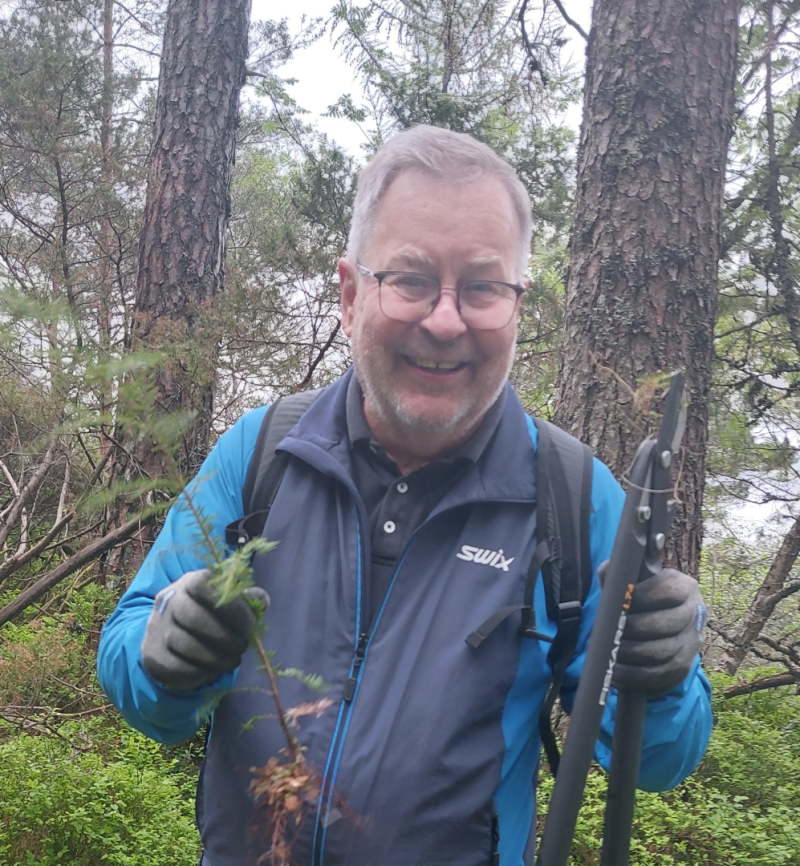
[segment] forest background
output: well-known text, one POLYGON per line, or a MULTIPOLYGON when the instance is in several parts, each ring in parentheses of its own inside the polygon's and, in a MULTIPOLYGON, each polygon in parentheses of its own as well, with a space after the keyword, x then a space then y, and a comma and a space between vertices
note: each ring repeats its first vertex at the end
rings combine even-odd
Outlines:
MULTIPOLYGON (((168 109, 157 100, 158 76, 181 88, 166 4, 157 0, 5 0, 0 12, 0 864, 193 864, 199 853, 192 799, 203 739, 167 749, 128 729, 99 689, 94 669, 99 630, 138 567, 166 509, 216 440, 245 410, 284 394, 331 382, 350 362, 338 319, 335 261, 344 251, 357 169, 392 132, 421 121, 469 132, 492 145, 514 165, 532 195, 535 235, 514 382, 528 409, 579 433, 621 475, 658 398, 660 369, 684 352, 698 421, 685 458, 685 508, 673 556, 700 579, 711 612, 705 663, 714 681, 716 726, 707 757, 694 777, 672 792, 639 796, 633 864, 800 864, 800 609, 800 487, 798 483, 800 338, 798 178, 800 174, 800 1, 718 2, 738 29, 727 118, 684 106, 632 148, 634 125, 598 146, 594 131, 625 112, 602 113, 602 58, 619 53, 629 98, 657 101, 692 75, 672 59, 656 62, 647 54, 671 19, 688 45, 704 23, 704 53, 724 71, 725 22, 708 19, 706 2, 597 0, 591 34, 573 18, 567 1, 411 0, 337 4, 321 18, 252 21, 239 110, 225 124, 231 144, 217 149, 216 177, 188 173, 194 201, 209 203, 176 224, 177 243, 157 234, 155 131, 168 135, 168 109), (724 181, 700 172, 698 201, 709 201, 709 247, 674 244, 668 260, 607 253, 603 279, 592 277, 586 228, 608 202, 610 221, 626 214, 620 199, 646 199, 619 167, 593 178, 587 154, 612 152, 616 142, 654 158, 665 191, 706 152, 722 146, 724 181), (353 88, 333 101, 321 119, 296 102, 285 69, 293 57, 334 50, 352 72, 353 88), (611 303, 621 283, 649 294, 642 328, 611 303), (585 79, 579 43, 593 39, 581 144, 575 131, 585 79), (201 259, 200 276, 157 293, 159 270, 180 273, 201 259), (711 331, 707 359, 682 332, 711 331), (683 292, 678 303, 658 300, 665 276, 683 292), (608 416, 622 432, 618 442, 593 423, 608 416), (673 160, 681 145, 692 147, 680 169, 673 160), (343 147, 322 129, 346 130, 343 147)), ((597 863, 605 777, 591 775, 572 863, 597 863)), ((629 215, 641 248, 670 230, 650 212, 629 215)), ((182 159, 202 135, 192 128, 161 150, 182 159)), ((174 27, 187 26, 194 0, 171 0, 174 27)), ((543 812, 551 782, 542 781, 543 812)))

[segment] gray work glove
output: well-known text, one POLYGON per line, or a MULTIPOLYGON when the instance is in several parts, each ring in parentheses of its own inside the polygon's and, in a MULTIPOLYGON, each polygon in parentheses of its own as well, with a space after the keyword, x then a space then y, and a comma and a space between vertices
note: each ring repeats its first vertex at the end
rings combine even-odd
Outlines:
MULTIPOLYGON (((141 649, 144 668, 153 679, 164 686, 177 690, 192 690, 210 684, 222 674, 238 668, 256 623, 257 616, 242 597, 222 607, 215 607, 215 594, 208 582, 212 574, 207 568, 187 573, 156 595, 141 649)), ((270 600, 266 591, 258 587, 246 589, 244 594, 268 608, 270 600)))
POLYGON ((664 693, 678 686, 689 673, 702 646, 703 630, 708 616, 696 579, 667 567, 657 574, 637 584, 618 654, 612 682, 618 688, 664 693))

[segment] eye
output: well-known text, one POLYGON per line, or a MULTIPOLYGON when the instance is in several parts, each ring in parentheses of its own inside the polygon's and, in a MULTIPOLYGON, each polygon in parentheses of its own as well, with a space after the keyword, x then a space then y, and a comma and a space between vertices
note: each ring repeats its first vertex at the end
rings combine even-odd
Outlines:
POLYGON ((427 295, 438 290, 438 284, 434 279, 421 274, 409 272, 405 272, 387 275, 384 280, 384 283, 397 291, 406 295, 418 297, 427 295))
POLYGON ((462 300, 467 303, 473 305, 487 305, 514 294, 512 289, 500 283, 489 281, 473 281, 464 285, 462 291, 462 300))

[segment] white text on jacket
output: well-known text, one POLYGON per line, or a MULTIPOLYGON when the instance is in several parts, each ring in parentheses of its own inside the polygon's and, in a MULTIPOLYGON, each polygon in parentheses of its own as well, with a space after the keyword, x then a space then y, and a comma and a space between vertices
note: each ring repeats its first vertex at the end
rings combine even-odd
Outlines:
POLYGON ((503 548, 497 551, 485 549, 465 544, 455 556, 460 559, 490 566, 508 572, 510 564, 514 561, 514 557, 505 558, 503 548))

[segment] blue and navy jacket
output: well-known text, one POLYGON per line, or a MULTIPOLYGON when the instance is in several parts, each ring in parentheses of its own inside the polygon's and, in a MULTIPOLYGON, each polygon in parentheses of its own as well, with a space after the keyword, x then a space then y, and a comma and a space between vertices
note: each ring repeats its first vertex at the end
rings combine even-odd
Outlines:
MULTIPOLYGON (((298 738, 326 784, 315 815, 302 827, 292 852, 297 864, 328 866, 489 866, 498 843, 501 866, 520 866, 533 812, 532 780, 540 749, 536 720, 552 675, 546 660, 549 644, 519 637, 519 623, 511 616, 477 651, 465 643, 466 636, 500 608, 522 602, 527 567, 536 543, 536 431, 510 386, 499 428, 479 461, 447 493, 410 540, 372 624, 365 628, 370 560, 368 518, 352 479, 345 410, 348 373, 320 396, 279 446, 293 456, 264 529, 278 547, 255 561, 256 580, 272 597, 265 642, 280 665, 323 677, 333 704, 320 716, 301 719, 298 738), (457 556, 464 546, 505 553, 482 563, 457 556)), ((239 670, 195 692, 174 692, 155 683, 142 668, 140 646, 156 592, 206 561, 195 522, 179 500, 139 572, 104 628, 97 661, 105 691, 133 726, 161 742, 174 743, 189 737, 201 724, 203 707, 223 696, 214 713, 198 790, 198 817, 206 866, 238 866, 258 859, 252 801, 248 791, 252 768, 263 764, 285 744, 255 654, 248 651, 239 670)), ((685 682, 666 696, 648 701, 639 787, 650 790, 667 789, 688 776, 703 755, 711 729, 710 687, 697 662, 685 682)), ((193 499, 220 540, 226 524, 242 516, 241 491, 265 408, 250 412, 222 436, 191 486, 193 499)), ((570 710, 599 597, 596 569, 610 554, 624 496, 606 466, 595 460, 591 520, 592 587, 585 604, 578 647, 564 679, 561 702, 570 710)), ((316 698, 298 678, 281 680, 283 704, 291 706, 316 698)), ((596 756, 607 767, 616 707, 611 695, 596 756)), ((551 636, 541 575, 535 593, 537 630, 551 636)))

